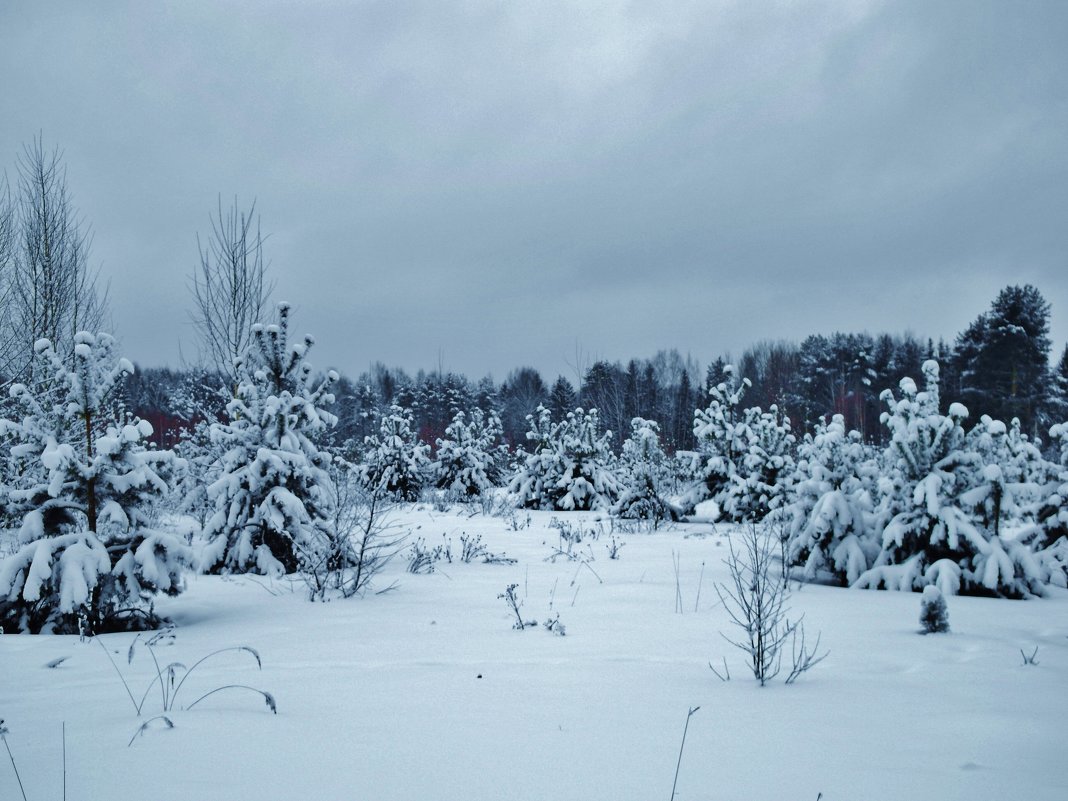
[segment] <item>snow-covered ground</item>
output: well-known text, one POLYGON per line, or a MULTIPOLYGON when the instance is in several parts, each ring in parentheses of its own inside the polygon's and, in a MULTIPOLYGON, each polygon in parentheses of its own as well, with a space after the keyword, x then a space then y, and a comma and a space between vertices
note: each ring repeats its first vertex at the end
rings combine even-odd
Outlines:
MULTIPOLYGON (((160 712, 159 687, 152 688, 140 719, 99 642, 104 642, 139 700, 155 673, 148 651, 140 647, 126 664, 132 635, 112 634, 84 644, 75 637, 7 635, 0 637, 0 713, 29 801, 62 798, 61 727, 67 722, 67 799, 180 799, 458 799, 668 799, 688 709, 694 706, 678 780, 677 799, 947 799, 1063 799, 1064 722, 1068 719, 1068 592, 1031 602, 949 597, 950 635, 918 635, 919 595, 806 586, 791 597, 810 632, 821 631, 830 656, 794 684, 760 688, 719 632, 734 634, 712 585, 726 579, 727 527, 696 523, 650 534, 627 534, 618 560, 608 559, 609 534, 581 545, 593 562, 546 561, 558 541, 551 517, 590 528, 596 515, 532 513, 530 527, 512 532, 504 519, 409 506, 394 519, 432 546, 450 538, 455 559, 428 575, 409 575, 400 556, 376 584, 394 591, 358 599, 309 604, 301 585, 255 578, 191 577, 186 593, 158 604, 177 626, 173 643, 156 649, 161 661, 191 664, 213 649, 248 644, 263 657, 262 672, 246 652, 222 654, 196 669, 176 700, 178 708, 224 683, 268 689, 278 701, 277 717, 252 692, 218 692, 191 710, 172 711, 173 729, 153 728, 126 747, 142 721, 160 712), (456 562, 463 531, 518 560, 514 566, 456 562), (567 636, 555 636, 540 626, 520 631, 500 594, 513 582, 527 620, 558 614, 567 636), (722 683, 707 666, 725 657, 733 678, 722 683), (1020 651, 1037 648, 1037 664, 1024 666, 1020 651)), ((0 800, 22 798, 6 753, 0 755, 0 800)))

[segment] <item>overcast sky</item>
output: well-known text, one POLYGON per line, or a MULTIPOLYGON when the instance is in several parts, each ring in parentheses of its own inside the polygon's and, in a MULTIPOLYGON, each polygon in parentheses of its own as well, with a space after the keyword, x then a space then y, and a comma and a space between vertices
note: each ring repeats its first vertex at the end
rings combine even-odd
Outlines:
POLYGON ((625 359, 675 347, 703 362, 761 340, 860 329, 952 338, 1008 283, 1034 283, 1052 304, 1056 356, 1068 336, 1068 2, 593 3, 587 2, 143 3, 8 2, 0 3, 0 162, 11 178, 17 154, 37 133, 63 150, 74 200, 95 233, 92 258, 110 282, 114 324, 129 356, 144 365, 172 365, 195 354, 187 284, 218 196, 257 202, 279 298, 295 304, 295 329, 317 335, 315 362, 357 374, 375 359, 414 370, 443 366, 477 376, 529 363, 551 378, 590 358, 625 359))

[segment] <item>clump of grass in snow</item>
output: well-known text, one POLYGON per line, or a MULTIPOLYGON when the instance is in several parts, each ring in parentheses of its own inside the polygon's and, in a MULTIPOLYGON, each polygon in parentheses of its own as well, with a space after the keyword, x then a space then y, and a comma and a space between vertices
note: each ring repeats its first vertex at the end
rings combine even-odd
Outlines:
MULTIPOLYGON (((174 634, 169 629, 157 633, 143 642, 151 657, 157 674, 147 686, 139 702, 135 698, 128 683, 103 642, 97 639, 125 688, 137 715, 141 715, 148 697, 158 684, 160 693, 161 714, 147 720, 137 729, 130 741, 129 746, 156 721, 162 721, 168 729, 174 727, 174 723, 166 714, 175 709, 177 699, 184 684, 199 666, 215 657, 228 652, 247 652, 255 661, 258 669, 262 669, 262 661, 257 651, 246 645, 227 647, 209 653, 188 668, 180 662, 172 662, 163 667, 157 656, 156 649, 160 644, 173 642, 174 634)), ((273 714, 277 714, 277 704, 274 697, 270 692, 242 684, 227 684, 215 688, 200 696, 184 709, 189 710, 211 695, 224 690, 243 690, 259 694, 273 714)), ((131 644, 127 653, 128 664, 132 664, 135 651, 141 635, 137 634, 131 644)))

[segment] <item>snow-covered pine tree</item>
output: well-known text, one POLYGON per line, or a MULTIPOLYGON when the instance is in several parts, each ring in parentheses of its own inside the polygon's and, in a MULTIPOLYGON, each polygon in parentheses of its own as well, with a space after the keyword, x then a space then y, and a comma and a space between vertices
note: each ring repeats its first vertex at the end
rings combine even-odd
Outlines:
POLYGON ((553 423, 550 410, 540 404, 534 412, 526 416, 529 428, 525 436, 529 444, 527 449, 520 448, 517 453, 517 468, 509 483, 508 490, 515 498, 517 507, 536 509, 553 509, 555 499, 555 485, 564 470, 561 450, 557 447, 558 425, 553 423))
POLYGON ((290 344, 288 304, 279 303, 277 324, 253 326, 253 343, 245 358, 237 363, 239 379, 236 395, 227 405, 228 423, 212 425, 212 439, 224 450, 218 462, 220 475, 207 489, 215 510, 204 527, 205 544, 200 567, 209 572, 254 572, 273 575, 293 572, 321 561, 333 537, 333 494, 328 469, 331 457, 317 446, 320 438, 337 420, 325 407, 334 401, 329 387, 338 377, 333 371, 317 382, 312 380, 312 367, 305 359, 315 340, 307 335, 302 342, 290 344))
POLYGON ((978 455, 979 462, 971 478, 972 487, 962 494, 962 502, 972 510, 977 522, 991 537, 1000 538, 1005 535, 1005 524, 1019 524, 1032 515, 1040 494, 1040 484, 1045 479, 1046 466, 1040 452, 1021 431, 1020 421, 1014 417, 1010 428, 1002 422, 984 414, 980 421, 967 435, 967 447, 978 455))
POLYGON ((660 444, 660 430, 658 422, 635 416, 631 422, 631 435, 623 444, 619 461, 620 495, 610 512, 616 517, 645 520, 655 529, 661 521, 674 517, 677 511, 664 498, 669 481, 667 458, 660 444))
POLYGON ((198 368, 184 375, 170 398, 173 410, 184 422, 174 449, 184 465, 176 472, 172 506, 177 512, 194 517, 202 528, 215 505, 208 496, 207 488, 219 477, 220 459, 225 446, 212 440, 212 426, 224 417, 226 404, 232 396, 224 376, 198 368))
POLYGON ((939 413, 939 373, 937 363, 929 360, 922 366, 927 381, 926 392, 918 392, 909 378, 901 381, 902 398, 896 401, 889 391, 882 393, 888 409, 881 417, 891 431, 891 443, 884 460, 884 469, 896 474, 897 480, 885 480, 883 502, 898 509, 883 529, 882 550, 873 567, 859 577, 856 586, 911 590, 934 584, 947 594, 966 592, 1016 597, 1040 591, 1050 575, 1019 540, 1008 542, 987 527, 992 518, 974 514, 976 507, 993 509, 993 498, 1005 499, 1004 467, 985 464, 980 454, 971 447, 961 425, 969 412, 960 403, 950 403, 947 416, 939 413))
POLYGON ((696 483, 683 498, 683 506, 690 511, 696 504, 709 499, 714 500, 722 510, 726 494, 738 472, 739 463, 748 449, 751 436, 742 406, 742 400, 751 383, 747 378, 739 379, 735 368, 731 365, 723 365, 721 369, 724 380, 709 387, 709 407, 694 411, 693 432, 698 446, 698 456, 694 468, 696 483))
POLYGON ((113 402, 120 382, 134 371, 130 362, 115 356, 112 336, 76 333, 71 366, 65 363, 48 340, 37 341, 33 389, 17 383, 10 391, 21 412, 17 419, 0 421, 3 436, 11 443, 10 454, 22 467, 6 501, 22 515, 21 548, 0 566, 0 626, 9 631, 93 632, 151 627, 160 623, 148 603, 156 592, 178 593, 192 557, 189 547, 177 537, 154 529, 154 506, 168 489, 162 474, 174 461, 171 451, 149 451, 143 442, 153 433, 147 421, 120 421, 113 402))
POLYGON ((462 411, 456 413, 452 421, 445 431, 445 437, 437 440, 437 452, 433 467, 436 484, 439 488, 465 496, 477 496, 497 485, 501 477, 502 447, 499 443, 502 432, 500 420, 495 413, 485 414, 476 407, 470 413, 470 418, 462 411))
POLYGON ((919 591, 928 584, 935 584, 946 594, 955 594, 962 589, 963 572, 974 555, 980 552, 985 541, 959 500, 959 494, 968 487, 969 472, 979 463, 977 455, 967 451, 962 423, 969 411, 959 403, 950 404, 947 416, 939 413, 939 367, 930 359, 921 366, 926 380, 925 391, 919 392, 913 380, 905 377, 900 383, 901 397, 898 401, 889 389, 880 395, 887 408, 880 417, 892 437, 883 460, 885 475, 881 484, 881 505, 891 505, 895 511, 883 530, 882 549, 873 567, 858 577, 857 586, 919 591))
POLYGON ((534 444, 534 451, 523 454, 519 469, 510 483, 508 491, 514 494, 518 505, 528 508, 545 508, 561 510, 585 510, 610 507, 618 497, 619 483, 613 471, 613 455, 609 446, 611 432, 601 432, 598 411, 578 408, 559 423, 553 424, 548 410, 539 406, 535 415, 527 415, 531 428, 526 437, 534 444))
POLYGON ((786 515, 789 525, 786 558, 791 564, 803 565, 805 578, 815 580, 820 570, 828 570, 843 584, 852 584, 871 565, 880 550, 874 534, 874 488, 879 471, 873 455, 858 431, 846 431, 844 417, 836 414, 830 422, 821 419, 814 433, 806 437, 800 448, 786 515))
POLYGON ((1020 532, 1019 540, 1030 547, 1040 561, 1049 571, 1050 583, 1063 587, 1068 586, 1068 422, 1052 426, 1049 432, 1052 441, 1059 444, 1059 463, 1046 463, 1048 474, 1040 489, 1040 500, 1034 520, 1020 532))
POLYGON ((926 585, 922 593, 920 621, 923 628, 923 633, 944 633, 950 631, 947 605, 941 592, 935 585, 926 585))
POLYGON ((735 472, 722 494, 722 509, 729 518, 736 521, 758 521, 783 505, 794 464, 794 450, 795 438, 792 433, 789 418, 780 414, 776 405, 772 405, 766 413, 758 407, 746 409, 743 416, 747 442, 745 451, 737 462, 735 472))
POLYGON ((379 488, 384 492, 402 501, 417 501, 430 472, 429 446, 419 441, 413 429, 413 415, 412 410, 393 404, 380 417, 379 431, 365 439, 364 455, 361 470, 365 484, 369 487, 379 488))
POLYGON ((620 487, 614 471, 614 456, 609 445, 613 432, 601 430, 599 413, 597 409, 584 410, 579 408, 569 414, 558 429, 559 445, 565 470, 556 485, 556 491, 561 493, 555 502, 556 508, 562 510, 586 510, 610 507, 617 499, 620 487))

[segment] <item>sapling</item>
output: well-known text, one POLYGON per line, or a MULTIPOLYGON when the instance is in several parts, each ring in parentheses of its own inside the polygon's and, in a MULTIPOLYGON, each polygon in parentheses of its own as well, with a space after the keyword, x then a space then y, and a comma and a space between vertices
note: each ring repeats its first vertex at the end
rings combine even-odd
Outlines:
POLYGON ((793 621, 788 618, 790 593, 788 583, 779 570, 773 570, 772 552, 755 526, 750 525, 744 531, 742 552, 737 551, 731 541, 729 558, 725 560, 731 579, 731 584, 715 584, 715 590, 732 623, 743 631, 743 635, 734 640, 720 633, 727 641, 745 653, 754 676, 763 687, 781 671, 784 644, 790 642, 791 656, 786 684, 791 684, 802 674, 824 659, 828 652, 818 653, 820 639, 817 635, 815 647, 807 649, 801 617, 793 621))
POLYGON ((924 588, 921 600, 921 610, 920 621, 923 627, 923 634, 949 632, 948 609, 942 592, 935 585, 929 585, 924 588))

